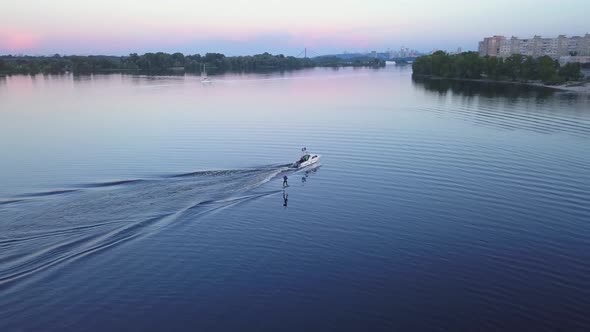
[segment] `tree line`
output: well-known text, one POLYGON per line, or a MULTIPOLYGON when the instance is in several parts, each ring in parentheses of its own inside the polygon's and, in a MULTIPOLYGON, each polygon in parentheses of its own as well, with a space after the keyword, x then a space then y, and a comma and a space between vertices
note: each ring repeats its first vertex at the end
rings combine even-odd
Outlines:
POLYGON ((437 51, 430 55, 417 58, 413 64, 413 74, 421 76, 431 76, 444 78, 477 79, 487 78, 493 80, 528 81, 540 81, 546 84, 558 84, 568 81, 575 81, 583 78, 579 63, 570 63, 560 66, 558 61, 546 56, 536 58, 515 54, 506 58, 496 57, 481 57, 475 52, 466 52, 452 55, 442 51, 437 51))
POLYGON ((140 55, 133 53, 127 56, 62 56, 58 54, 51 56, 0 56, 0 74, 35 74, 39 73, 56 74, 71 72, 76 73, 136 72, 153 73, 167 73, 175 71, 194 72, 200 72, 204 66, 209 73, 229 71, 291 70, 321 66, 384 66, 386 62, 376 59, 361 59, 353 61, 348 61, 336 58, 297 58, 292 56, 276 55, 266 53, 249 56, 228 56, 218 53, 213 53, 186 55, 179 53, 171 53, 157 52, 140 55))

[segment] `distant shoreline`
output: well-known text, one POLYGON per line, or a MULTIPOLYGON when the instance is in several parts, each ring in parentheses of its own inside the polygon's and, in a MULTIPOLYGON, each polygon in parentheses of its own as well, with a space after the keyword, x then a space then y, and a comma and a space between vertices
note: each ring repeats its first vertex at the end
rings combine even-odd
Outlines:
POLYGON ((479 79, 457 78, 451 78, 427 75, 412 74, 421 78, 433 80, 447 80, 468 82, 489 83, 499 84, 520 85, 530 86, 555 90, 575 93, 582 94, 586 94, 590 95, 590 82, 571 82, 566 84, 554 85, 549 85, 538 82, 509 81, 507 80, 479 79))
MULTIPOLYGON (((15 76, 55 75, 72 75, 77 76, 100 75, 120 74, 125 75, 158 76, 199 76, 203 74, 197 72, 171 68, 170 69, 154 71, 130 69, 102 70, 78 72, 71 71, 57 72, 0 72, 0 78, 4 77, 15 76)), ((208 76, 213 77, 225 74, 258 74, 277 73, 294 72, 302 70, 321 68, 327 69, 362 68, 381 68, 384 66, 359 65, 346 64, 342 65, 319 65, 307 67, 295 68, 270 68, 254 69, 232 70, 221 70, 208 73, 208 76)))
POLYGON ((282 71, 318 67, 384 67, 386 61, 369 56, 362 56, 351 59, 345 59, 334 56, 322 56, 310 58, 306 57, 300 58, 278 54, 263 53, 250 56, 228 56, 218 53, 213 53, 185 55, 179 52, 171 54, 162 52, 139 54, 133 53, 127 56, 112 56, 98 55, 80 56, 70 55, 62 56, 58 54, 51 56, 0 55, 0 74, 63 74, 68 73, 81 74, 131 72, 155 75, 168 75, 172 73, 202 73, 203 75, 228 72, 282 71))
MULTIPOLYGON (((66 71, 50 72, 39 71, 31 72, 7 71, 0 71, 0 77, 17 76, 46 75, 97 75, 120 74, 137 75, 160 76, 179 76, 188 75, 197 76, 203 74, 196 71, 192 71, 183 69, 169 68, 168 69, 158 70, 117 69, 107 70, 77 71, 68 70, 66 71)), ((380 65, 358 64, 339 64, 335 65, 316 65, 304 67, 288 68, 269 68, 247 69, 227 69, 208 72, 209 76, 215 76, 228 73, 235 74, 271 73, 278 72, 288 72, 318 68, 380 68, 385 67, 380 65)))

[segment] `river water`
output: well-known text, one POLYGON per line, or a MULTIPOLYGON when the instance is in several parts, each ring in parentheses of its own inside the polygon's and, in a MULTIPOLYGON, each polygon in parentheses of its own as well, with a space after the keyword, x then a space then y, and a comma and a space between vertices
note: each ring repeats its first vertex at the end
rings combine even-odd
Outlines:
POLYGON ((157 77, 125 75, 0 77, 0 331, 70 331, 167 330, 222 331, 381 330, 462 331, 485 330, 584 331, 590 329, 590 97, 517 86, 412 80, 410 68, 390 67, 383 69, 315 69, 281 73, 220 75, 204 86, 196 76, 157 77), (287 166, 300 157, 302 146, 322 156, 319 166, 295 171, 287 166), (288 177, 289 187, 282 189, 283 175, 288 177))

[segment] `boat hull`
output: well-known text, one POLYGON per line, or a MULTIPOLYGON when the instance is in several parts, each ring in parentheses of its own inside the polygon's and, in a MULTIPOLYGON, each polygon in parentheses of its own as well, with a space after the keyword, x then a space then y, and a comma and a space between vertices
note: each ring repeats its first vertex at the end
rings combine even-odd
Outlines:
POLYGON ((298 168, 298 169, 306 167, 319 162, 320 160, 320 155, 312 155, 309 159, 303 162, 296 162, 291 166, 294 168, 298 168))

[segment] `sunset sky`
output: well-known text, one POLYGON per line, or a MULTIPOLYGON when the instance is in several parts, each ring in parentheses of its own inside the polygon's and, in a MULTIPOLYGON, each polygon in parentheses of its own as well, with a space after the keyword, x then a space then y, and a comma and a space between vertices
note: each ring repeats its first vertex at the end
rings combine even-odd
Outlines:
POLYGON ((545 36, 555 36, 559 34, 578 35, 590 32, 588 16, 590 12, 590 0, 510 0, 482 1, 454 0, 450 1, 432 0, 415 1, 405 0, 307 0, 285 1, 265 0, 235 1, 168 0, 164 1, 134 0, 112 0, 90 1, 68 0, 29 0, 25 1, 1 1, 0 6, 0 54, 110 54, 119 55, 137 52, 159 51, 192 53, 219 52, 235 55, 269 52, 296 55, 306 46, 312 55, 343 52, 397 49, 401 46, 427 51, 437 48, 451 50, 461 47, 472 51, 483 36, 498 34, 528 37, 538 34, 545 36))

